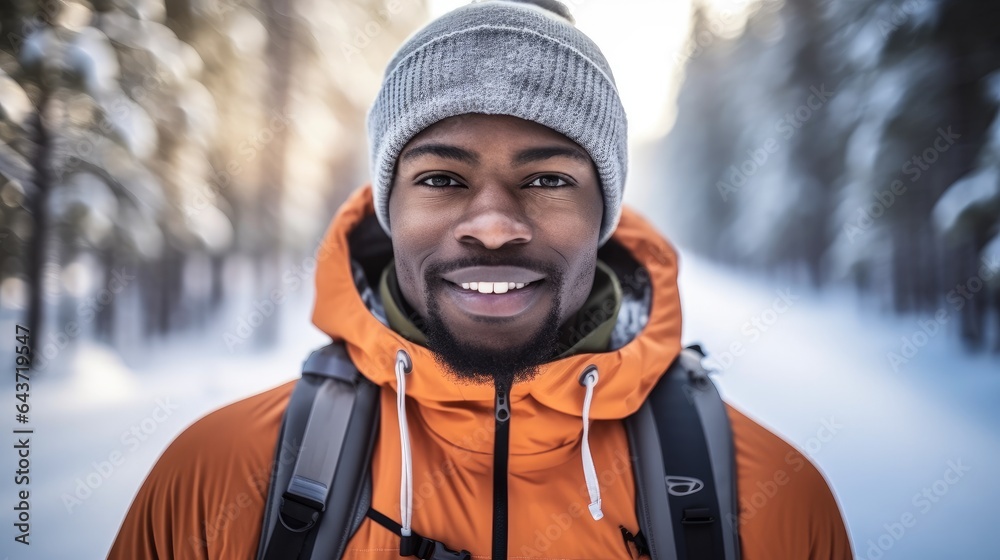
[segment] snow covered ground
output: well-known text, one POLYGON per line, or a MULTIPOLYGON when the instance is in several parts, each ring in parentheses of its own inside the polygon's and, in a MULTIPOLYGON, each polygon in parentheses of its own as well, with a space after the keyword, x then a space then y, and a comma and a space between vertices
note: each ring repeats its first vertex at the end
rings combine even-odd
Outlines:
MULTIPOLYGON (((810 455, 832 482, 849 524, 858 557, 868 560, 992 559, 1000 548, 991 542, 999 517, 994 504, 1000 500, 1000 482, 994 475, 1000 465, 1000 414, 994 405, 1000 386, 1000 358, 962 355, 946 321, 935 333, 927 316, 887 319, 845 294, 812 294, 800 288, 776 285, 687 257, 681 262, 686 342, 702 341, 723 371, 717 379, 730 402, 779 432, 810 455), (904 352, 902 336, 910 340, 916 353, 904 352), (890 362, 890 351, 908 360, 902 364, 890 362), (922 322, 931 335, 920 335, 922 322)), ((106 348, 86 344, 73 356, 73 372, 60 380, 39 380, 32 386, 31 547, 13 544, 12 509, 16 499, 12 475, 0 476, 0 504, 4 529, 0 536, 0 555, 14 559, 103 558, 137 487, 160 452, 180 430, 213 408, 296 377, 302 359, 325 339, 309 324, 310 293, 282 306, 282 342, 275 351, 228 353, 221 335, 194 334, 157 347, 139 364, 127 364, 106 348)), ((13 435, 6 436, 0 456, 0 473, 14 471, 13 435)), ((0 388, 0 403, 13 403, 9 383, 0 388)))
POLYGON ((802 289, 747 278, 693 258, 681 259, 681 279, 686 341, 703 340, 723 371, 717 379, 727 400, 775 430, 802 449, 820 466, 837 494, 850 529, 857 558, 868 560, 995 559, 1000 551, 992 536, 1000 518, 994 505, 1000 498, 1000 482, 995 475, 1000 464, 1000 412, 995 405, 1000 388, 1000 357, 962 355, 947 320, 955 311, 947 307, 927 315, 887 319, 847 294, 815 294, 802 289), (724 354, 736 343, 743 355, 724 354))
MULTIPOLYGON (((31 546, 14 544, 10 510, 15 500, 13 477, 4 474, 0 487, 3 532, 0 536, 0 558, 49 560, 68 558, 91 559, 105 558, 121 521, 137 489, 160 453, 181 430, 208 412, 241 397, 250 395, 298 377, 301 363, 311 349, 323 345, 325 337, 310 324, 311 296, 305 289, 297 300, 282 304, 282 341, 276 349, 258 353, 239 348, 236 354, 229 353, 221 333, 234 328, 235 320, 223 321, 216 332, 192 334, 154 349, 137 365, 127 366, 117 354, 103 346, 85 345, 73 355, 73 373, 55 382, 40 380, 33 384, 31 423, 36 431, 32 440, 31 513, 31 546)), ((15 467, 10 449, 14 436, 6 436, 2 444, 8 452, 0 454, 0 472, 13 472, 15 467)), ((0 403, 14 403, 6 383, 0 391, 0 403)), ((13 413, 5 425, 13 424, 13 413)))

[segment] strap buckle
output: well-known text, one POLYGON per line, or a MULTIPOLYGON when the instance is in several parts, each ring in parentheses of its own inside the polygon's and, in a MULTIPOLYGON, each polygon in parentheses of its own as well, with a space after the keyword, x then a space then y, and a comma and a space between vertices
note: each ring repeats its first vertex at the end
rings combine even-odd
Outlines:
POLYGON ((630 556, 634 558, 651 555, 648 544, 641 530, 634 535, 627 529, 623 525, 619 525, 625 546, 630 556), (633 549, 630 544, 634 546, 635 552, 635 556, 633 556, 633 549))
POLYGON ((455 551, 448 548, 441 542, 419 536, 415 534, 401 537, 400 556, 414 556, 423 560, 471 560, 471 554, 468 550, 455 551))
POLYGON ((282 497, 279 512, 278 519, 285 528, 294 533, 300 533, 308 531, 316 525, 324 509, 322 505, 286 491, 282 497))

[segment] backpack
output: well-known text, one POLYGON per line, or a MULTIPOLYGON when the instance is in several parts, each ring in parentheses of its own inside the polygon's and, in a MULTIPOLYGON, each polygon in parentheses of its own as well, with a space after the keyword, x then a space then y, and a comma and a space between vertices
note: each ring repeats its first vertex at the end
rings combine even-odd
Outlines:
MULTIPOLYGON (((372 484, 369 469, 379 421, 379 388, 357 371, 341 343, 335 342, 313 352, 306 361, 285 413, 275 454, 257 554, 257 560, 341 558, 350 539, 367 516, 399 535, 401 525, 371 508, 372 484)), ((621 527, 625 548, 656 560, 739 560, 739 550, 735 455, 731 428, 722 399, 702 363, 704 352, 695 344, 683 349, 637 412, 625 419, 636 488, 636 508, 640 529, 635 535, 621 527)), ((402 539, 400 555, 430 560, 470 560, 470 554, 414 533, 402 539)))

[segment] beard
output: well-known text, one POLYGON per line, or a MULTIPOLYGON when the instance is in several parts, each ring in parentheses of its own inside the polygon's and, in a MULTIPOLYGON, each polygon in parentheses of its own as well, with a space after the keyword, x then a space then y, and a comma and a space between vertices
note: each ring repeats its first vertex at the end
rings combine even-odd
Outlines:
MULTIPOLYGON (((531 380, 538 372, 539 367, 555 356, 559 341, 561 299, 562 273, 550 265, 522 260, 505 259, 501 262, 485 263, 480 259, 430 266, 425 274, 425 293, 427 313, 423 323, 423 331, 427 339, 428 346, 441 366, 460 380, 476 384, 491 384, 500 389, 509 390, 514 383, 531 380), (480 341, 460 340, 445 323, 440 307, 440 298, 434 295, 432 286, 439 286, 438 278, 449 270, 479 264, 519 266, 545 273, 544 289, 550 289, 555 291, 551 308, 535 332, 520 346, 500 349, 480 341)), ((486 323, 502 324, 506 319, 482 319, 486 323)))

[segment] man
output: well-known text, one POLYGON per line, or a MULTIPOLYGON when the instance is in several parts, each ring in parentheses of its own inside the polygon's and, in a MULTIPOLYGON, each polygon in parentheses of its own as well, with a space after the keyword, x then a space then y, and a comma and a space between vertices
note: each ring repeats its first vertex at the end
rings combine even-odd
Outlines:
MULTIPOLYGON (((511 558, 631 558, 636 550, 623 541, 623 531, 637 534, 636 489, 623 420, 637 411, 682 348, 676 256, 671 246, 644 220, 621 205, 627 160, 625 115, 608 64, 596 46, 573 26, 561 4, 494 1, 468 5, 440 18, 409 39, 392 60, 369 117, 373 185, 355 192, 334 218, 318 255, 314 324, 344 345, 358 371, 381 389, 379 429, 371 464, 372 508, 400 527, 484 558, 504 548, 511 558), (506 497, 493 494, 498 457, 508 469, 506 497), (496 543, 497 527, 507 528, 507 541, 496 543)), ((110 558, 255 558, 279 429, 293 382, 214 412, 187 429, 164 453, 138 493, 112 549, 110 558)), ((851 558, 850 543, 835 500, 821 475, 801 454, 739 412, 729 409, 736 451, 742 557, 747 560, 851 558)), ((367 517, 350 538, 342 558, 399 558, 400 534, 367 517)))

